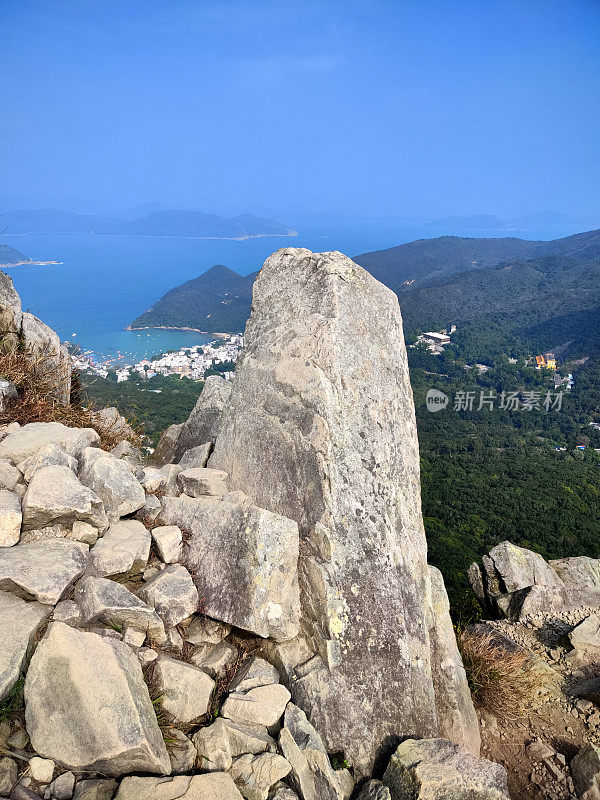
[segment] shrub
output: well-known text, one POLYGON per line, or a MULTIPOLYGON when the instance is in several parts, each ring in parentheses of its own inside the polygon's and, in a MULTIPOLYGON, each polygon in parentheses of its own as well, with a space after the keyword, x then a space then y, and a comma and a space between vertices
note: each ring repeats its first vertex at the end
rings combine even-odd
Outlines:
POLYGON ((458 632, 458 643, 474 703, 478 707, 496 716, 509 720, 515 720, 524 717, 527 705, 532 700, 540 682, 540 676, 531 668, 532 664, 528 654, 524 651, 504 644, 490 632, 481 632, 472 628, 458 632))

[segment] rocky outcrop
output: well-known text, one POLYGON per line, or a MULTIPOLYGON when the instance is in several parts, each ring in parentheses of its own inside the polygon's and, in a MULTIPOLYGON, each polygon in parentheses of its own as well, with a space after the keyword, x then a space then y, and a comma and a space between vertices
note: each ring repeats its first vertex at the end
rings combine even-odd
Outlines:
POLYGON ((448 800, 452 798, 460 800, 510 800, 505 771, 501 766, 484 759, 474 757, 471 753, 444 739, 414 741, 409 739, 400 745, 392 757, 383 778, 383 784, 389 788, 391 800, 448 800))
POLYGON ((430 585, 420 504, 418 443, 400 313, 396 296, 341 253, 314 254, 307 250, 282 249, 268 258, 254 285, 253 311, 245 333, 245 344, 209 467, 228 471, 231 488, 244 491, 256 505, 297 521, 301 537, 300 560, 303 624, 301 638, 279 647, 277 657, 298 705, 306 711, 331 752, 345 751, 360 776, 369 774, 375 762, 400 736, 438 734, 440 727, 436 707, 427 616, 430 585))

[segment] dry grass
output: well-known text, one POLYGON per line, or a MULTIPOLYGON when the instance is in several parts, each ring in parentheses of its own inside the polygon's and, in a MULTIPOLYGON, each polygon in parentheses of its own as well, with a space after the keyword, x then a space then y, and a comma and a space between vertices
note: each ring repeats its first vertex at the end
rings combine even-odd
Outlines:
POLYGON ((459 647, 474 702, 476 706, 506 720, 515 720, 523 718, 526 714, 526 709, 533 700, 540 685, 540 677, 531 668, 531 662, 527 653, 517 649, 513 650, 506 647, 490 633, 479 632, 468 629, 459 633, 458 638, 459 647))
POLYGON ((102 449, 109 450, 125 438, 135 446, 140 446, 144 440, 141 432, 132 425, 132 432, 125 432, 116 425, 108 425, 96 415, 97 409, 91 406, 83 407, 77 400, 64 407, 56 398, 64 377, 64 368, 57 364, 52 355, 35 353, 22 350, 0 354, 0 377, 14 383, 18 392, 18 397, 8 404, 7 408, 0 412, 0 425, 16 422, 22 425, 33 422, 60 422, 70 427, 90 427, 96 430, 100 437, 102 449))

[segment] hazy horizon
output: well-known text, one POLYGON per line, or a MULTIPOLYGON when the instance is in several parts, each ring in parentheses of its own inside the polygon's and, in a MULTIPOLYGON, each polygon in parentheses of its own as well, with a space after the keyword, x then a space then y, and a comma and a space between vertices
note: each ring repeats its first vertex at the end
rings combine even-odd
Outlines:
POLYGON ((600 50, 598 43, 600 4, 593 0, 479 3, 405 2, 339 3, 321 0, 297 4, 265 0, 142 2, 8 0, 3 3, 3 49, 0 55, 0 95, 6 112, 0 124, 0 209, 57 208, 84 213, 113 213, 156 201, 167 208, 188 208, 231 217, 244 212, 286 220, 331 209, 343 215, 371 219, 434 220, 441 217, 492 214, 505 220, 550 209, 573 218, 600 219, 600 50))

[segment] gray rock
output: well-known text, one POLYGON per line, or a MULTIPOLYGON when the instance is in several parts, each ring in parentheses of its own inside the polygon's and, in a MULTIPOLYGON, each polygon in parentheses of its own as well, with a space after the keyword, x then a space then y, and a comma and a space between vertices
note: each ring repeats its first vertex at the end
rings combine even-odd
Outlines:
POLYGON ((279 515, 246 503, 227 503, 212 499, 182 497, 164 498, 161 522, 176 525, 192 534, 184 550, 182 561, 194 574, 206 613, 210 616, 261 636, 282 640, 292 638, 298 631, 300 611, 297 567, 298 553, 298 531, 296 523, 279 515))
POLYGON ((228 719, 223 720, 226 728, 231 754, 234 758, 248 753, 255 754, 266 752, 277 752, 277 744, 273 738, 269 735, 267 728, 263 725, 238 723, 228 719))
POLYGON ((590 743, 581 750, 572 760, 570 764, 570 769, 577 797, 581 800, 597 800, 600 796, 600 747, 590 743))
POLYGON ((145 467, 137 473, 136 477, 147 493, 155 493, 162 489, 166 484, 167 480, 163 473, 157 467, 145 467))
POLYGON ((32 530, 55 524, 70 525, 76 520, 87 522, 101 529, 106 527, 107 522, 102 501, 98 495, 86 486, 82 485, 70 468, 62 465, 49 465, 35 471, 23 500, 23 530, 32 530))
POLYGON ((73 800, 112 800, 117 790, 117 782, 113 779, 94 779, 92 780, 84 780, 77 783, 74 794, 73 800))
POLYGON ((289 691, 280 684, 274 684, 254 688, 244 693, 234 693, 230 694, 223 705, 221 713, 224 718, 229 719, 236 723, 264 726, 268 728, 276 724, 282 716, 290 697, 289 691))
POLYGON ((73 523, 71 531, 67 533, 67 537, 75 541, 78 541, 92 546, 96 543, 99 534, 98 529, 88 523, 76 519, 73 523))
POLYGON ((194 617, 194 618, 186 630, 186 640, 194 645, 215 645, 220 643, 229 633, 231 629, 230 625, 219 622, 203 615, 194 617))
POLYGON ((177 479, 182 469, 179 464, 167 464, 160 468, 167 481, 163 492, 163 496, 177 496, 181 493, 178 487, 177 479))
POLYGON ((284 756, 291 766, 291 777, 303 800, 344 800, 344 793, 337 776, 330 763, 324 744, 316 730, 308 721, 304 712, 290 702, 285 712, 284 725, 279 735, 279 745, 284 756))
POLYGON ((144 505, 136 512, 136 518, 146 525, 150 526, 154 524, 163 509, 159 498, 154 495, 147 495, 144 505))
POLYGON ((25 312, 22 317, 21 334, 26 350, 38 359, 38 371, 49 375, 50 395, 63 406, 69 405, 71 388, 71 374, 72 370, 70 357, 66 347, 62 346, 58 336, 53 330, 32 314, 25 312))
POLYGON ((206 714, 215 684, 213 680, 202 670, 190 664, 160 655, 153 665, 153 680, 156 685, 156 690, 161 698, 160 704, 169 714, 176 724, 186 724, 206 714))
POLYGON ((18 495, 5 489, 0 489, 0 547, 11 547, 19 542, 21 533, 22 517, 22 507, 21 500, 18 495))
POLYGON ((59 621, 74 627, 79 627, 82 623, 82 616, 81 609, 75 601, 69 600, 62 600, 55 607, 52 616, 52 621, 59 621))
POLYGON ((4 796, 8 796, 16 784, 18 779, 18 769, 17 764, 13 759, 6 757, 2 757, 0 760, 0 795, 4 796))
POLYGON ((270 663, 263 659, 255 656, 248 658, 238 671, 230 684, 230 691, 245 692, 256 687, 279 683, 279 674, 275 668, 270 663))
POLYGON ((90 488, 102 499, 109 523, 117 522, 120 518, 135 512, 144 505, 146 498, 144 490, 133 474, 126 463, 110 454, 103 451, 100 458, 86 450, 81 454, 79 476, 81 482, 90 488))
MULTIPOLYGON (((189 418, 183 425, 177 436, 172 452, 172 457, 167 460, 177 463, 189 449, 208 443, 214 443, 220 428, 222 411, 230 396, 231 390, 231 383, 218 376, 209 376, 205 382, 203 390, 189 418)), ((160 441, 157 450, 162 446, 160 441)))
POLYGON ((109 452, 117 458, 124 460, 133 470, 142 466, 144 461, 141 450, 135 447, 127 440, 122 440, 109 452))
POLYGON ((46 635, 38 646, 30 664, 25 685, 26 723, 33 747, 38 753, 76 771, 88 771, 116 777, 134 771, 164 774, 170 772, 170 763, 138 659, 126 644, 72 628, 59 622, 51 623, 46 635))
POLYGON ((225 674, 226 670, 234 664, 238 656, 238 652, 237 648, 227 642, 222 642, 211 649, 210 653, 204 655, 200 658, 192 658, 193 663, 199 667, 209 675, 214 678, 225 674))
POLYGON ((69 588, 83 573, 87 564, 89 548, 84 544, 60 539, 20 544, 15 547, 0 549, 0 591, 7 591, 26 598, 33 598, 44 604, 55 605, 64 595, 69 588))
POLYGON ((150 533, 141 522, 134 520, 122 520, 111 525, 102 538, 100 538, 90 551, 90 561, 88 569, 88 574, 98 577, 104 577, 116 575, 135 574, 142 572, 146 565, 149 557, 151 541, 150 533))
POLYGON ((281 756, 274 753, 264 753, 259 755, 246 754, 235 760, 229 773, 243 796, 247 800, 268 800, 269 791, 274 784, 289 774, 292 766, 281 756))
POLYGON ((75 428, 70 428, 58 422, 38 422, 26 424, 0 442, 0 459, 7 459, 16 464, 23 462, 48 444, 55 443, 70 455, 76 457, 87 447, 99 447, 100 439, 96 431, 90 428, 83 429, 75 428))
POLYGON ((271 800, 299 800, 298 795, 290 788, 284 784, 281 784, 277 786, 276 785, 274 793, 271 800))
POLYGON ((5 592, 0 592, 0 701, 6 697, 17 681, 31 651, 36 636, 51 612, 51 607, 42 605, 36 602, 28 602, 5 592))
POLYGON ((199 762, 199 768, 211 772, 228 772, 232 765, 232 755, 227 727, 224 719, 219 718, 209 726, 199 729, 192 739, 197 751, 199 762))
POLYGON ((444 737, 452 740, 469 750, 474 756, 479 756, 481 744, 478 719, 473 704, 462 660, 458 649, 453 625, 450 616, 450 607, 441 572, 434 567, 430 567, 431 586, 430 633, 432 657, 432 672, 435 690, 435 698, 440 734, 444 737))
POLYGON ((583 587, 591 589, 600 589, 600 560, 591 558, 586 556, 581 556, 548 561, 549 565, 568 588, 574 588, 583 587))
POLYGON ((37 470, 47 466, 59 465, 69 467, 73 472, 77 473, 77 460, 69 454, 55 442, 51 442, 41 449, 35 454, 18 464, 18 468, 28 483, 37 470))
MULTIPOLYGON (((245 335, 245 343, 209 466, 227 471, 231 489, 243 491, 257 505, 297 521, 302 542, 299 570, 303 603, 302 641, 279 648, 283 677, 293 689, 295 702, 307 711, 331 752, 345 751, 360 777, 371 774, 377 751, 391 737, 436 735, 439 730, 431 669, 426 605, 429 593, 426 545, 420 505, 419 456, 413 402, 397 296, 341 253, 316 254, 302 249, 281 249, 268 258, 254 283, 252 313, 245 335)), ((239 541, 237 554, 253 552, 239 541)))
POLYGON ((182 470, 192 468, 205 468, 212 449, 212 443, 208 442, 191 448, 184 453, 179 462, 179 465, 182 470))
POLYGON ((117 794, 114 800, 175 800, 235 800, 242 800, 242 797, 229 774, 215 772, 210 774, 187 776, 178 776, 160 779, 136 777, 127 777, 122 781, 117 794))
POLYGON ((596 614, 590 614, 569 633, 569 637, 571 644, 580 654, 583 658, 595 660, 600 660, 600 617, 596 614))
POLYGON ((97 425, 105 431, 116 437, 120 437, 124 440, 130 437, 135 437, 136 432, 130 425, 125 417, 121 415, 116 407, 106 407, 94 412, 93 413, 94 420, 97 425))
POLYGON ((514 545, 507 540, 490 550, 489 556, 501 581, 505 592, 510 593, 535 585, 563 587, 563 583, 556 573, 539 554, 514 545))
POLYGON ((445 739, 427 739, 421 740, 407 739, 399 746, 392 757, 382 780, 390 790, 392 800, 447 800, 451 798, 463 798, 471 800, 509 800, 506 772, 503 767, 488 760, 476 757, 463 748, 445 739))
POLYGON ((155 644, 163 644, 165 640, 165 632, 163 624, 154 609, 144 603, 124 586, 116 582, 103 578, 87 577, 78 583, 75 595, 76 601, 80 608, 84 624, 93 625, 101 623, 110 626, 117 626, 122 629, 130 628, 148 635, 155 644))
POLYGON ((155 609, 167 627, 175 626, 198 610, 199 602, 199 595, 191 576, 187 569, 178 563, 166 567, 156 576, 146 583, 138 593, 139 597, 155 609))
POLYGON ((362 788, 357 800, 392 800, 389 789, 379 780, 369 780, 362 788))
POLYGON ((2 352, 8 352, 16 348, 20 342, 20 336, 22 321, 22 313, 20 297, 14 288, 12 278, 4 273, 0 273, 0 335, 0 339, 2 352))
POLYGON ((17 784, 11 793, 10 800, 40 800, 40 795, 32 791, 25 786, 21 784, 17 784))
POLYGON ((152 530, 152 538, 159 556, 162 561, 166 563, 176 563, 181 559, 182 553, 182 534, 180 529, 176 526, 160 526, 152 530))
POLYGON ((209 496, 222 498, 228 491, 227 484, 227 473, 223 471, 219 470, 203 468, 191 468, 183 470, 179 473, 177 481, 181 492, 191 497, 200 497, 209 496))
POLYGON ((15 384, 7 380, 0 378, 0 411, 6 412, 12 403, 18 396, 18 392, 15 384))
POLYGON ((171 763, 171 773, 176 775, 194 772, 198 754, 193 742, 178 729, 174 728, 169 731, 170 744, 169 742, 169 755, 171 763))
POLYGON ((13 492, 16 486, 22 479, 21 472, 9 461, 3 458, 0 462, 0 488, 13 492))
POLYGON ((70 800, 73 796, 75 784, 75 777, 72 772, 68 771, 63 773, 56 778, 52 782, 49 787, 50 797, 56 800, 70 800))
POLYGON ((162 434, 159 441, 150 458, 151 463, 160 466, 174 462, 175 451, 178 439, 181 431, 183 427, 183 423, 169 426, 162 434))

